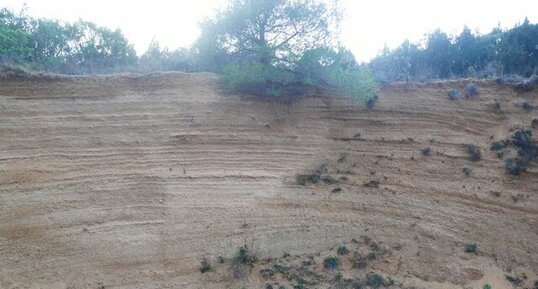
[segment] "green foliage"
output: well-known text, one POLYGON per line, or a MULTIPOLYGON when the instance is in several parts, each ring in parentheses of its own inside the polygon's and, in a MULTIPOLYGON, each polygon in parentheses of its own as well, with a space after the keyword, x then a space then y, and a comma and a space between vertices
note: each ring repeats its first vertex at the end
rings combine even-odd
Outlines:
POLYGON ((326 257, 323 262, 324 268, 328 270, 333 270, 338 268, 340 264, 340 263, 337 257, 331 256, 327 257, 326 257))
POLYGON ((510 282, 513 286, 518 287, 519 287, 524 284, 524 280, 518 277, 514 277, 509 275, 506 275, 506 280, 510 282))
POLYGON ((534 109, 534 105, 529 101, 525 101, 522 103, 522 107, 525 111, 529 112, 533 110, 534 109))
POLYGON ((338 246, 337 253, 340 255, 345 255, 349 254, 349 249, 345 246, 344 245, 339 247, 338 246))
POLYGON ((492 289, 492 286, 488 284, 485 284, 483 287, 483 289, 492 289))
POLYGON ((461 97, 461 95, 459 91, 455 89, 450 89, 448 93, 448 96, 450 100, 455 101, 459 100, 461 97))
POLYGON ((478 95, 479 93, 479 88, 477 84, 473 83, 469 83, 466 88, 466 97, 472 98, 478 95))
POLYGON ((156 40, 152 40, 145 53, 139 58, 137 70, 141 72, 164 71, 189 71, 187 72, 197 71, 196 65, 192 51, 182 48, 170 51, 166 48, 162 49, 156 40))
POLYGON ((380 288, 380 287, 385 285, 386 282, 382 276, 378 274, 372 274, 367 276, 366 283, 369 286, 373 288, 380 288))
POLYGON ((467 147, 467 152, 470 160, 473 161, 477 161, 481 160, 481 152, 479 147, 475 145, 471 144, 469 144, 465 147, 467 147))
POLYGON ((234 257, 234 262, 237 263, 245 265, 246 264, 251 264, 255 262, 256 262, 257 258, 256 257, 246 245, 241 247, 240 247, 238 251, 234 257))
POLYGON ((206 21, 202 26, 202 34, 195 46, 200 58, 211 59, 216 61, 200 63, 206 69, 224 73, 225 89, 230 92, 242 93, 288 100, 303 95, 312 87, 322 87, 334 93, 348 97, 352 100, 365 102, 372 98, 377 85, 375 80, 368 67, 357 64, 352 54, 345 49, 334 46, 334 35, 330 27, 341 19, 337 5, 329 5, 330 2, 305 0, 292 1, 288 0, 235 0, 212 20, 206 21))
POLYGON ((286 85, 294 82, 294 75, 288 71, 269 65, 265 65, 261 63, 253 61, 245 61, 240 63, 228 65, 224 71, 225 89, 231 92, 236 91, 262 96, 281 97, 285 96, 286 85))
POLYGON ((274 263, 273 265, 273 269, 277 272, 282 273, 286 271, 287 269, 287 267, 280 263, 274 263))
POLYGON ((0 53, 2 62, 13 63, 30 67, 35 70, 40 70, 71 74, 92 73, 107 73, 127 70, 136 64, 137 57, 133 47, 122 34, 120 30, 113 31, 96 25, 90 22, 80 21, 73 23, 63 23, 56 20, 40 19, 31 18, 22 12, 18 15, 6 9, 1 9, 0 14, 0 53))
POLYGON ((432 150, 430 147, 423 147, 425 148, 421 148, 421 152, 423 156, 431 156, 432 150))
POLYGON ((304 186, 308 183, 318 184, 321 180, 321 175, 318 173, 314 173, 312 174, 300 174, 296 176, 296 183, 299 185, 304 186))
POLYGON ((464 251, 465 253, 469 253, 476 254, 477 253, 477 249, 478 249, 477 245, 473 243, 469 243, 471 244, 466 244, 464 247, 464 251))
POLYGON ((505 167, 508 173, 512 175, 519 175, 527 170, 527 162, 524 160, 520 158, 509 158, 505 160, 505 167))
POLYGON ((375 90, 377 89, 378 85, 370 69, 366 66, 357 64, 354 57, 351 52, 344 48, 333 49, 326 47, 307 50, 302 56, 297 63, 296 72, 299 76, 301 81, 310 85, 323 87, 339 95, 345 96, 354 101, 363 102, 373 99, 375 90))
POLYGON ((466 176, 470 176, 472 174, 473 170, 473 168, 469 166, 464 166, 463 168, 462 166, 462 171, 466 176))
POLYGON ((332 40, 332 32, 328 27, 340 19, 340 14, 336 5, 330 6, 321 1, 299 0, 295 1, 283 0, 235 0, 230 2, 229 6, 219 12, 214 19, 206 21, 202 26, 202 36, 197 46, 204 52, 218 53, 222 51, 236 58, 253 60, 266 65, 273 64, 277 62, 287 62, 294 61, 307 50, 327 46, 332 40))
POLYGON ((526 18, 523 23, 504 31, 497 27, 487 34, 481 35, 474 33, 466 26, 459 35, 450 36, 439 30, 427 35, 424 45, 418 44, 413 44, 406 40, 398 47, 392 50, 385 48, 382 53, 371 61, 370 65, 378 79, 384 82, 401 81, 406 80, 425 81, 433 79, 459 77, 488 77, 506 74, 517 74, 527 77, 533 74, 538 66, 538 57, 536 57, 536 48, 538 44, 538 24, 531 24, 526 18))
POLYGON ((211 269, 211 265, 207 257, 203 257, 201 261, 200 268, 200 272, 203 273, 209 272, 211 269))

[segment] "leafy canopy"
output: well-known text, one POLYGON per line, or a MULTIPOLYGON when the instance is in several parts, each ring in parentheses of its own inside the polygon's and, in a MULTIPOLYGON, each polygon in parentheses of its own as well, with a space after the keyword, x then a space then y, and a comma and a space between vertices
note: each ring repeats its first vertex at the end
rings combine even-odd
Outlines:
POLYGON ((206 21, 202 27, 205 32, 202 36, 211 38, 214 43, 214 48, 218 49, 235 58, 239 58, 255 60, 263 64, 283 64, 290 65, 299 59, 305 51, 329 45, 333 39, 333 33, 330 28, 339 20, 340 16, 336 1, 331 8, 325 3, 308 0, 233 0, 229 6, 218 14, 215 19, 206 21))
POLYGON ((227 8, 219 12, 214 19, 206 21, 202 27, 202 34, 196 46, 200 58, 208 60, 206 69, 224 73, 227 90, 265 96, 284 97, 296 96, 311 86, 323 87, 348 96, 355 100, 367 100, 372 97, 375 83, 367 68, 359 66, 349 51, 336 45, 338 24, 341 18, 341 12, 337 1, 289 0, 234 0, 227 8))

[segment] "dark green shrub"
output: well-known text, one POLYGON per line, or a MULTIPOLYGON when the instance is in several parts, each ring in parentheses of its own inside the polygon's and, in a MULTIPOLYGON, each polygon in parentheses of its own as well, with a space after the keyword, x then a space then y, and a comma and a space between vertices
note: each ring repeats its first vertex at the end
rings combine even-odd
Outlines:
POLYGON ((477 96, 479 94, 479 90, 478 85, 477 85, 474 83, 469 83, 467 86, 466 97, 472 98, 473 97, 477 96))
POLYGON ((477 248, 478 248, 476 244, 472 243, 468 244, 467 243, 464 247, 464 251, 465 253, 469 253, 476 254, 477 252, 477 248))
POLYGON ((284 99, 293 96, 295 92, 299 92, 300 96, 305 93, 308 89, 305 85, 299 85, 295 79, 295 76, 289 72, 270 65, 266 65, 253 61, 242 61, 244 62, 228 65, 224 71, 225 90, 229 92, 236 92, 249 94, 258 96, 284 99))
POLYGON ((506 277, 507 281, 508 281, 514 285, 514 286, 519 287, 524 284, 524 280, 521 279, 517 277, 509 276, 511 275, 506 275, 506 277))
POLYGON ((525 111, 529 111, 529 112, 533 110, 534 109, 534 105, 529 101, 525 101, 522 103, 522 107, 525 111))
POLYGON ((538 156, 538 145, 532 139, 532 132, 529 130, 516 130, 513 134, 512 138, 513 144, 517 147, 519 156, 525 160, 530 161, 535 160, 538 156))
POLYGON ((385 285, 385 281, 383 277, 381 275, 377 274, 371 274, 367 276, 366 280, 366 284, 371 287, 374 288, 380 288, 380 287, 385 285))
POLYGON ((421 149, 421 152, 423 156, 430 156, 432 152, 432 149, 429 147, 425 147, 421 149))
POLYGON ((349 249, 345 246, 340 246, 339 248, 338 246, 337 253, 340 255, 345 255, 349 254, 349 249))
POLYGON ((473 168, 468 166, 464 166, 462 169, 462 171, 466 176, 470 176, 472 174, 473 170, 473 168))
POLYGON ((342 191, 342 188, 338 187, 335 188, 330 191, 333 193, 338 193, 342 191))
POLYGON ((274 275, 274 271, 270 269, 262 269, 261 271, 260 269, 260 274, 264 279, 268 279, 272 277, 274 275))
POLYGON ((485 284, 483 287, 483 289, 492 289, 492 286, 488 284, 485 284))
POLYGON ((494 103, 495 108, 498 110, 500 110, 502 105, 501 101, 497 99, 496 99, 494 103))
POLYGON ((468 144, 467 147, 467 152, 470 160, 473 161, 477 161, 481 160, 481 152, 478 146, 472 144, 468 144))
POLYGON ((512 175, 519 175, 527 170, 527 162, 524 160, 520 158, 509 158, 505 160, 505 167, 508 173, 512 175))
POLYGON ((339 182, 331 176, 330 175, 326 175, 322 177, 322 181, 327 184, 335 184, 339 182))
POLYGON ((257 258, 253 252, 252 253, 248 247, 249 246, 243 245, 245 246, 240 247, 238 251, 234 257, 234 262, 242 264, 251 264, 255 262, 256 262, 257 258))
POLYGON ((339 272, 335 275, 334 280, 335 282, 339 282, 342 281, 343 277, 341 273, 342 272, 339 272))
POLYGON ((233 259, 233 266, 232 264, 233 274, 234 278, 239 279, 245 277, 247 274, 249 266, 256 262, 257 258, 253 252, 245 245, 240 247, 238 251, 235 255, 233 259))
POLYGON ((490 147, 491 150, 497 151, 505 149, 509 144, 509 141, 505 140, 500 140, 502 141, 493 142, 490 147))
POLYGON ((317 173, 312 173, 314 174, 300 174, 296 176, 296 183, 299 185, 304 186, 309 182, 313 184, 318 184, 321 180, 321 175, 317 173))
POLYGON ((456 101, 460 99, 461 97, 461 95, 459 91, 455 89, 451 89, 450 91, 449 89, 448 95, 449 99, 453 101, 456 101))
POLYGON ((286 271, 287 270, 287 266, 286 268, 283 264, 278 263, 274 263, 273 265, 273 269, 277 272, 282 273, 286 271))
POLYGON ((207 257, 203 257, 201 261, 200 268, 200 272, 203 273, 209 272, 211 270, 211 266, 209 260, 208 261, 207 257))
POLYGON ((363 185, 364 187, 373 188, 379 188, 380 183, 380 179, 379 178, 375 178, 370 180, 369 181, 364 183, 363 185))
POLYGON ((325 258, 323 262, 324 268, 328 270, 333 270, 338 268, 340 264, 338 258, 333 256, 332 256, 325 258))
POLYGON ((378 97, 375 93, 371 98, 367 100, 366 104, 367 108, 372 109, 374 108, 378 101, 378 97))

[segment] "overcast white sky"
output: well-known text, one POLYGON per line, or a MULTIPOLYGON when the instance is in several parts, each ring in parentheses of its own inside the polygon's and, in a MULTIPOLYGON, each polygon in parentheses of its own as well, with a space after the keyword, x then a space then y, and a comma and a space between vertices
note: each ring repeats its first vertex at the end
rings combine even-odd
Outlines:
MULTIPOLYGON (((511 27, 526 17, 533 23, 538 23, 538 0, 487 1, 463 0, 447 0, 441 1, 429 0, 374 0, 368 1, 342 0, 347 13, 341 26, 341 40, 355 55, 358 60, 366 61, 376 55, 386 44, 390 47, 395 47, 407 38, 413 41, 421 40, 426 32, 430 32, 438 27, 447 32, 453 34, 460 32, 465 25, 478 32, 487 33, 500 22, 502 28, 511 27)), ((225 5, 226 0, 134 0, 130 1, 110 0, 0 0, 0 8, 7 7, 18 11, 27 2, 30 16, 52 18, 69 21, 74 21, 80 18, 114 29, 119 27, 132 43, 139 54, 144 52, 152 38, 171 49, 190 46, 199 35, 198 23, 206 17, 213 15, 216 9, 225 5)))

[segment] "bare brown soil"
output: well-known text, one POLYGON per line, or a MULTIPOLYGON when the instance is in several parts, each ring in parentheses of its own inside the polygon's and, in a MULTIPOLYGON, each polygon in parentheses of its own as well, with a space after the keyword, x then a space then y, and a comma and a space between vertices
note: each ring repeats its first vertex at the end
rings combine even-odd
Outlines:
POLYGON ((220 93, 216 75, 168 73, 136 77, 127 75, 22 79, 0 79, 0 288, 266 288, 267 284, 289 288, 304 281, 304 288, 352 288, 351 280, 363 280, 373 272, 396 281, 389 288, 480 288, 487 283, 494 288, 516 288, 505 276, 521 279, 519 288, 532 288, 538 277, 538 169, 535 165, 519 177, 506 174, 503 162, 489 147, 492 142, 508 137, 514 127, 530 128, 538 110, 527 112, 520 107, 524 99, 538 104, 538 92, 518 93, 509 87, 480 81, 481 96, 452 103, 446 95, 450 88, 464 89, 467 80, 429 84, 396 84, 380 89, 378 104, 373 110, 316 92, 293 104, 275 103, 220 93), (233 255, 246 243, 259 260, 244 266, 243 276, 234 278, 233 255), (296 176, 312 172, 324 164, 335 183, 297 185, 296 176), (466 144, 478 145, 482 154, 481 161, 469 161, 466 144), (337 256, 342 264, 331 272, 322 267, 326 256, 337 256), (261 274, 260 270, 273 268, 274 263, 284 264, 288 271, 261 274), (208 258, 212 270, 202 274, 199 267, 203 257, 208 258), (344 244, 351 250, 348 255, 338 256, 335 249, 344 244), (464 253, 465 244, 477 244, 477 253, 464 253), (358 258, 368 259, 364 268, 353 267, 358 258), (468 177, 461 171, 465 165, 474 169, 468 177), (432 148, 430 157, 420 153, 426 147, 432 148), (493 106, 496 98, 502 103, 500 112, 493 106), (363 185, 372 180, 379 181, 378 187, 363 185))

